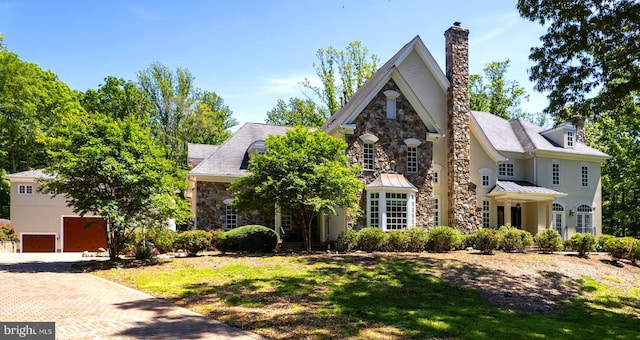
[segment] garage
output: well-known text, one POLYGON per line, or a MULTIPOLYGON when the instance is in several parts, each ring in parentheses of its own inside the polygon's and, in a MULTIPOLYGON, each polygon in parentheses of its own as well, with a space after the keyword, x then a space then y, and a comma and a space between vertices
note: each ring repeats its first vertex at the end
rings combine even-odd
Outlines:
POLYGON ((71 252, 96 251, 100 248, 107 248, 107 244, 105 232, 105 224, 103 218, 87 217, 63 217, 63 252, 71 252))
POLYGON ((55 252, 55 242, 56 236, 51 234, 23 234, 21 243, 22 247, 22 252, 55 252))

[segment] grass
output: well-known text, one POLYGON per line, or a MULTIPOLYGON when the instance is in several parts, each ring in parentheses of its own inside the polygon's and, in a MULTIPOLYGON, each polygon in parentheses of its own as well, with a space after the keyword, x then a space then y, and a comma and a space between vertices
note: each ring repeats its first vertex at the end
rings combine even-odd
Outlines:
MULTIPOLYGON (((233 326, 248 330, 272 339, 394 339, 456 338, 463 339, 583 339, 587 338, 610 339, 639 339, 640 289, 623 290, 607 285, 616 279, 611 277, 601 282, 586 276, 578 280, 578 293, 555 308, 550 315, 521 314, 500 310, 487 304, 478 290, 466 286, 447 283, 440 278, 440 272, 454 265, 449 261, 412 256, 379 256, 367 254, 362 255, 280 256, 208 256, 196 258, 175 259, 155 266, 97 271, 96 275, 130 286, 212 317, 233 326)), ((465 267, 474 276, 486 274, 490 269, 483 267, 465 267)), ((559 285, 567 284, 559 276, 559 285)))

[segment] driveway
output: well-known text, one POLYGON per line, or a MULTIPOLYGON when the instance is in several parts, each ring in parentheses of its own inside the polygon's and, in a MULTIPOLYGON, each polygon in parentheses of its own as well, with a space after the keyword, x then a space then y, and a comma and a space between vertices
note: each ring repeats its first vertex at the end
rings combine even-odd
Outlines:
POLYGON ((262 339, 257 335, 228 326, 220 322, 143 293, 88 274, 74 271, 71 266, 73 262, 92 259, 81 257, 80 253, 49 253, 45 254, 0 254, 0 322, 12 321, 23 322, 56 322, 56 339, 262 339))

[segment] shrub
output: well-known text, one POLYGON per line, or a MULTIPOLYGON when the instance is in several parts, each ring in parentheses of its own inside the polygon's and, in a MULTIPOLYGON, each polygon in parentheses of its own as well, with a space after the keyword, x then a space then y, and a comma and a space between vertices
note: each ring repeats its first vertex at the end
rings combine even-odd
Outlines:
POLYGON ((480 228, 474 235, 474 248, 480 251, 485 254, 491 254, 498 246, 498 231, 494 229, 486 228, 480 228))
POLYGON ((0 225, 0 242, 18 242, 19 240, 18 236, 14 228, 9 224, 2 224, 4 225, 0 225))
POLYGON ((259 225, 249 225, 239 227, 223 233, 217 234, 215 240, 216 247, 222 252, 229 251, 269 252, 277 251, 277 248, 279 244, 279 237, 274 229, 259 225))
POLYGON ((470 248, 474 248, 476 239, 475 237, 475 233, 473 234, 467 234, 461 235, 461 240, 460 244, 459 249, 462 250, 470 248))
POLYGON ((354 229, 350 229, 345 232, 342 232, 338 237, 336 244, 338 251, 350 252, 357 248, 357 233, 354 229))
POLYGON ((152 228, 144 231, 146 235, 143 235, 142 230, 138 229, 131 234, 125 244, 125 249, 133 250, 143 245, 143 240, 145 246, 149 248, 156 248, 159 252, 164 253, 169 252, 174 250, 175 232, 165 228, 152 228))
POLYGON ((139 260, 146 260, 154 258, 161 253, 155 248, 139 246, 135 248, 135 258, 139 260))
POLYGON ((587 254, 595 249, 596 241, 595 237, 590 233, 580 234, 582 233, 575 233, 568 241, 568 248, 574 251, 577 251, 580 257, 585 257, 587 254))
POLYGON ((379 228, 375 227, 370 227, 362 229, 358 232, 357 239, 357 248, 364 251, 371 251, 384 250, 385 248, 388 236, 386 233, 379 228))
POLYGON ((388 235, 387 245, 387 249, 390 251, 403 252, 408 250, 409 246, 410 239, 404 229, 400 230, 395 230, 391 231, 388 235))
POLYGON ((604 250, 609 253, 613 261, 618 261, 619 259, 626 258, 631 250, 630 247, 631 244, 627 242, 622 238, 615 237, 611 237, 606 240, 604 246, 604 250))
POLYGON ((409 237, 409 241, 407 250, 413 252, 420 252, 425 250, 426 244, 428 237, 427 231, 424 227, 411 227, 405 230, 406 235, 409 237))
POLYGON ((525 252, 527 247, 533 245, 533 238, 528 231, 519 229, 508 224, 501 227, 498 231, 498 248, 506 252, 512 252, 516 251, 521 252, 525 252))
POLYGON ((612 235, 602 234, 596 238, 596 247, 595 245, 596 251, 602 252, 606 252, 605 248, 605 243, 610 239, 614 238, 616 237, 612 235))
POLYGON ((211 243, 211 235, 209 232, 202 230, 191 230, 178 233, 175 238, 174 245, 175 249, 182 249, 188 252, 190 256, 195 256, 199 252, 208 249, 211 243))
POLYGON ((534 241, 537 247, 544 253, 549 253, 555 251, 562 250, 563 244, 560 234, 556 230, 550 229, 545 229, 534 236, 534 241))
POLYGON ((623 240, 627 243, 629 251, 626 256, 625 258, 631 261, 632 264, 635 265, 637 264, 637 260, 640 259, 640 240, 636 239, 632 237, 624 237, 623 240))
POLYGON ((451 227, 445 226, 438 226, 431 229, 427 234, 426 250, 436 252, 446 252, 457 249, 461 239, 461 235, 459 231, 451 227))

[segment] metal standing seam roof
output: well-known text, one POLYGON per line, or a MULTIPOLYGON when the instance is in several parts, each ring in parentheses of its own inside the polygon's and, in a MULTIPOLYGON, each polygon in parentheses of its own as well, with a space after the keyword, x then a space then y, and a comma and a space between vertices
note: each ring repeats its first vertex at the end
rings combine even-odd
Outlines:
POLYGON ((524 181, 508 181, 500 180, 493 189, 490 190, 489 194, 508 193, 535 194, 550 195, 558 197, 562 196, 566 196, 567 194, 548 188, 534 185, 534 184, 524 181))
POLYGON ((377 189, 389 188, 398 189, 407 189, 418 192, 418 190, 415 186, 406 179, 403 175, 399 174, 388 174, 384 173, 386 174, 381 174, 372 182, 366 186, 366 190, 377 189))

